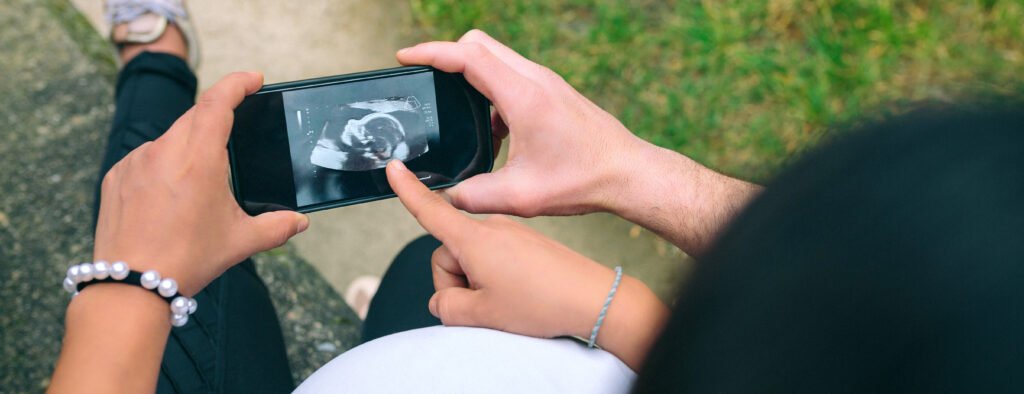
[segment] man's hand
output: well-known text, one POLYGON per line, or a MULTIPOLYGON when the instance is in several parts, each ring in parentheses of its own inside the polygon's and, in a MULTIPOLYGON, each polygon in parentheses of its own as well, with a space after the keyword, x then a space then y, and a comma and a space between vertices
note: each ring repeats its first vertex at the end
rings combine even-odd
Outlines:
POLYGON ((476 176, 447 191, 454 206, 472 212, 497 212, 529 217, 540 215, 571 215, 603 210, 614 197, 614 187, 631 167, 629 161, 644 144, 612 116, 578 93, 553 71, 530 61, 478 30, 467 32, 458 42, 430 42, 400 51, 397 57, 402 64, 426 64, 448 72, 463 73, 469 82, 492 101, 496 110, 492 122, 497 147, 502 139, 511 134, 508 162, 495 173, 476 176))
MULTIPOLYGON (((614 279, 613 271, 530 229, 503 216, 492 216, 482 221, 473 219, 461 213, 439 196, 426 187, 398 160, 390 162, 387 169, 389 183, 404 205, 423 227, 444 244, 434 252, 432 259, 433 282, 437 291, 429 302, 429 310, 446 325, 486 327, 536 337, 574 336, 588 337, 614 279)), ((636 369, 660 330, 668 310, 647 287, 631 277, 624 277, 597 342, 632 367, 636 369)))
POLYGON ((494 173, 477 175, 448 190, 453 206, 475 213, 504 213, 527 217, 542 215, 573 215, 599 211, 611 212, 650 229, 693 255, 702 252, 725 223, 758 190, 756 186, 718 174, 677 153, 659 148, 636 137, 616 119, 575 90, 550 69, 532 62, 480 31, 467 32, 458 42, 429 42, 402 50, 396 56, 401 63, 429 65, 444 71, 463 73, 470 83, 491 100, 496 110, 492 122, 497 148, 504 137, 510 136, 508 162, 494 173))
POLYGON ((125 261, 135 270, 155 269, 164 276, 176 279, 182 294, 193 295, 230 267, 257 252, 279 246, 309 225, 305 215, 286 211, 266 213, 253 218, 241 210, 229 189, 226 143, 232 128, 234 109, 246 96, 258 90, 262 84, 262 75, 258 73, 234 73, 226 77, 201 95, 196 105, 177 120, 161 138, 142 145, 116 164, 103 179, 94 253, 94 260, 125 261))

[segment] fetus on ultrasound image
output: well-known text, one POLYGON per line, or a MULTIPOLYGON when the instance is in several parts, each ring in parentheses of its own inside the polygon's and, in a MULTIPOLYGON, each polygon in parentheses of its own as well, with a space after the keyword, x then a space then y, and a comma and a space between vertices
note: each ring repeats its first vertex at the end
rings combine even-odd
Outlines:
POLYGON ((419 112, 422 105, 415 96, 409 96, 357 102, 326 109, 327 116, 312 125, 318 131, 320 136, 309 158, 311 163, 320 167, 336 170, 349 171, 365 171, 384 167, 392 159, 404 161, 417 157, 429 151, 425 130, 424 116, 419 112))
POLYGON ((386 185, 386 178, 381 170, 390 160, 411 161, 430 152, 432 144, 440 140, 432 73, 422 73, 398 77, 349 83, 285 92, 283 97, 297 204, 303 206, 336 200, 355 198, 379 194, 386 185))

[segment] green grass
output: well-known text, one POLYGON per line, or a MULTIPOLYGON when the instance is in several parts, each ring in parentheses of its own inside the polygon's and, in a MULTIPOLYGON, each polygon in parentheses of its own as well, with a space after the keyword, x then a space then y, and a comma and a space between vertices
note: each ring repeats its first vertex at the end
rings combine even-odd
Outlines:
POLYGON ((921 100, 951 101, 979 93, 1015 94, 1024 92, 1024 1, 893 1, 845 0, 696 1, 468 0, 412 0, 414 21, 423 39, 456 39, 469 28, 481 28, 534 61, 547 65, 645 139, 680 152, 721 171, 749 179, 766 180, 781 165, 839 125, 898 112, 921 100))

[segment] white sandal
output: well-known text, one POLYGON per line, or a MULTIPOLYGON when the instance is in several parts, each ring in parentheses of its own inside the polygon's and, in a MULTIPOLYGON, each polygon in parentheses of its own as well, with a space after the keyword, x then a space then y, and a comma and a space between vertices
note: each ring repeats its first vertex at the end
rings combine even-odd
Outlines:
MULTIPOLYGON (((183 0, 106 0, 104 7, 106 20, 111 26, 110 40, 115 46, 115 50, 126 44, 142 44, 151 43, 163 35, 169 22, 175 24, 184 36, 188 50, 188 58, 190 69, 197 70, 199 63, 199 48, 195 32, 183 0)), ((122 66, 118 54, 118 67, 122 66)))
POLYGON ((346 290, 343 298, 346 302, 356 313, 360 319, 365 320, 370 304, 378 289, 382 278, 373 276, 360 276, 352 281, 346 290))

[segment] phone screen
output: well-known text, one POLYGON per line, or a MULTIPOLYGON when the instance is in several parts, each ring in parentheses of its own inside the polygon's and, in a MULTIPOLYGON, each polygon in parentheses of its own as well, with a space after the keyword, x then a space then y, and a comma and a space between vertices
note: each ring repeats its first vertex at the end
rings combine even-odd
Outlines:
POLYGON ((459 76, 421 67, 383 71, 384 75, 358 78, 346 76, 269 87, 245 100, 237 109, 231 144, 233 182, 239 203, 250 213, 276 209, 311 211, 392 196, 383 168, 392 160, 401 160, 427 185, 435 188, 449 186, 477 173, 489 171, 492 163, 488 103, 459 76))
POLYGON ((411 161, 428 153, 431 147, 440 143, 439 127, 435 109, 437 104, 432 73, 420 73, 399 77, 349 83, 342 88, 330 86, 282 92, 297 205, 304 206, 359 196, 376 191, 373 185, 345 181, 367 171, 384 168, 389 160, 411 161))

